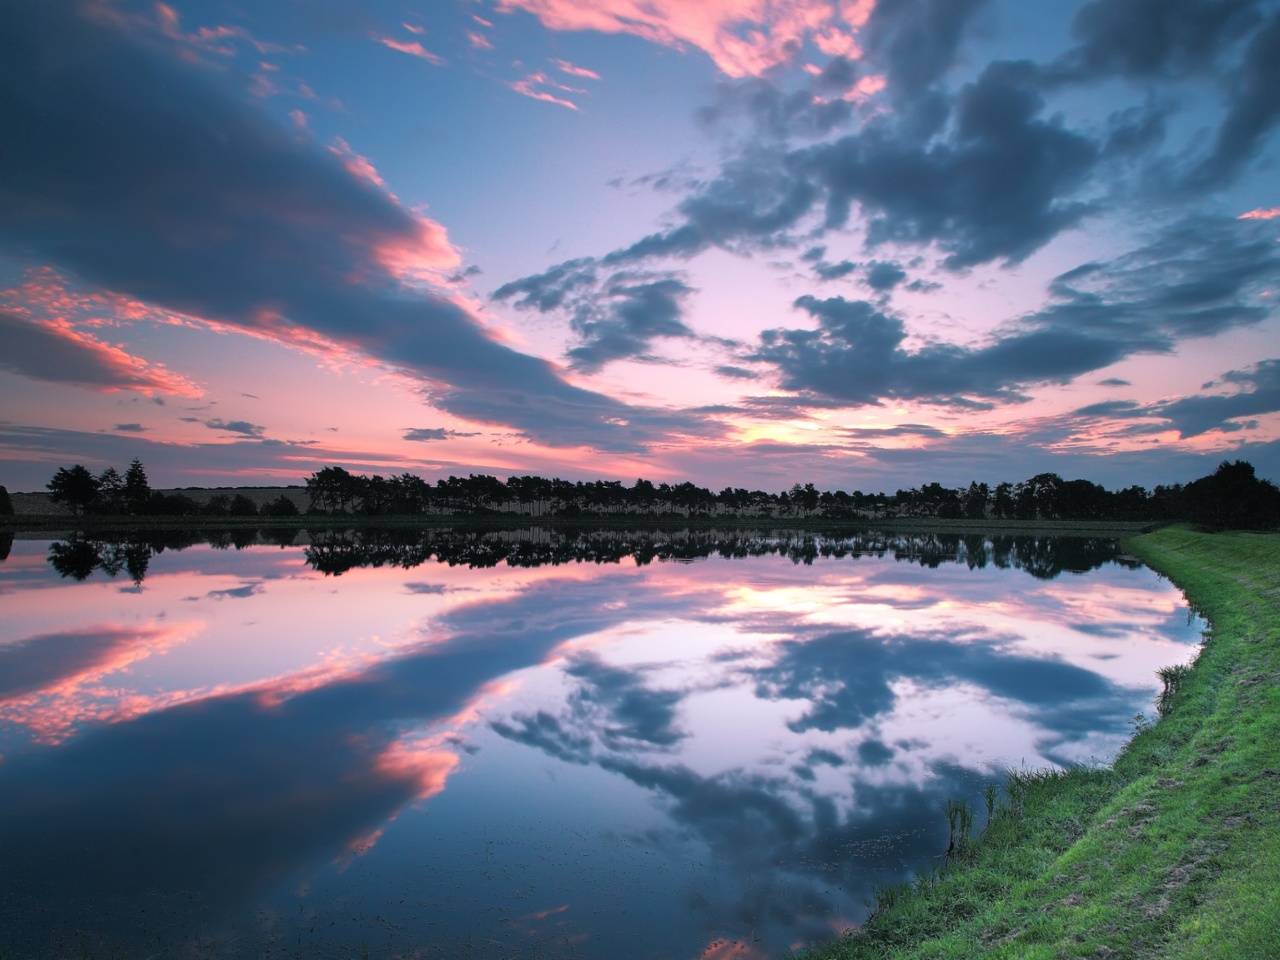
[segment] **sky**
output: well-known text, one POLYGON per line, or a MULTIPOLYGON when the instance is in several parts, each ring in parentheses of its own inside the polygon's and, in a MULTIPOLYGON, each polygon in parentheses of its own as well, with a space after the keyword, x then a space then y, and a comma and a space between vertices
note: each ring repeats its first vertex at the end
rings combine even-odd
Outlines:
POLYGON ((1237 457, 1280 480, 1280 3, 1275 0, 1098 0, 1045 4, 990 0, 287 0, 270 3, 50 0, 0 8, 0 481, 11 490, 39 490, 58 467, 80 462, 95 470, 141 458, 154 486, 294 484, 326 464, 358 472, 667 480, 779 490, 798 482, 848 490, 1018 480, 1046 471, 1116 486, 1190 481, 1237 457))

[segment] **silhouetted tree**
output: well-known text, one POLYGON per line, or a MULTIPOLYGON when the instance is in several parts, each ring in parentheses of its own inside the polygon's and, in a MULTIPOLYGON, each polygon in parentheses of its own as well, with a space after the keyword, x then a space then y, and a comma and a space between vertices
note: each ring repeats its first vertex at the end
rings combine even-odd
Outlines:
POLYGON ((1013 497, 1013 485, 1008 482, 1001 482, 995 489, 992 500, 992 513, 997 518, 1012 518, 1015 514, 1016 507, 1013 497))
POLYGON ((1060 497, 1064 481, 1059 475, 1052 473, 1042 473, 1016 485, 1013 491, 1015 514, 1018 519, 1055 519, 1060 517, 1060 497))
POLYGON ((90 506, 96 512, 111 514, 116 514, 122 512, 124 507, 124 480, 114 467, 108 466, 97 477, 97 496, 90 506))
POLYGON ((980 519, 985 518, 990 495, 989 484, 972 481, 962 498, 964 516, 971 519, 980 519))
POLYGON ((125 473, 124 481, 123 498, 125 507, 128 512, 135 515, 147 512, 150 504, 152 492, 143 466, 139 459, 135 458, 131 462, 125 473))
POLYGON ((98 492, 98 481, 83 465, 77 464, 70 468, 60 468, 47 485, 53 501, 66 504, 77 514, 82 514, 94 501, 98 492))
POLYGON ((287 517, 299 515, 299 511, 293 500, 283 494, 261 507, 261 514, 270 517, 287 517))
POLYGON ((1133 520, 1156 519, 1151 515, 1152 509, 1151 496, 1144 487, 1133 485, 1116 492, 1111 497, 1111 513, 1116 519, 1133 520))
POLYGON ((1195 522, 1215 528, 1270 528, 1280 523, 1280 490, 1271 482, 1257 479, 1253 465, 1245 461, 1237 460, 1233 462, 1223 461, 1213 474, 1194 481, 1185 487, 1182 495, 1187 517, 1195 522))
POLYGON ((337 510, 345 511, 357 497, 356 480, 349 472, 340 467, 325 467, 315 473, 305 481, 312 508, 321 507, 331 513, 337 510))
POLYGON ((253 500, 243 494, 236 494, 230 501, 227 507, 227 512, 229 516, 236 517, 252 517, 258 515, 258 506, 253 500))
POLYGON ((5 485, 0 485, 0 515, 7 516, 14 515, 14 508, 9 494, 5 485))
POLYGON ((227 496, 223 494, 216 494, 201 506, 200 511, 202 515, 214 517, 226 517, 229 513, 231 503, 231 499, 227 496))

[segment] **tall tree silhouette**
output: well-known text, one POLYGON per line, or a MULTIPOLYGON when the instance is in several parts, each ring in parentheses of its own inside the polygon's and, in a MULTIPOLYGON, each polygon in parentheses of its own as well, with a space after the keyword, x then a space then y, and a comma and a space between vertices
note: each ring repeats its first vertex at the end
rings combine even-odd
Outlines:
POLYGON ((151 499, 152 493, 145 470, 139 459, 135 458, 131 462, 126 471, 124 479, 123 499, 126 510, 132 514, 140 514, 146 512, 151 499))

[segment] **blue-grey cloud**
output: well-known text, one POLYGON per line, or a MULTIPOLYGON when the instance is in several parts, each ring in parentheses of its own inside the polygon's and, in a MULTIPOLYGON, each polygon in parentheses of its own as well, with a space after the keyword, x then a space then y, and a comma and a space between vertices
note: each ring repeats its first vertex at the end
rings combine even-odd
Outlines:
POLYGON ((140 433, 147 432, 148 428, 139 423, 133 422, 128 423, 118 423, 114 425, 113 429, 119 432, 132 433, 140 433))
POLYGON ((994 260, 1021 261, 1065 229, 1078 223, 1090 207, 1070 197, 1085 184, 1099 157, 1098 144, 1041 115, 1045 104, 1033 63, 998 61, 987 66, 977 80, 964 86, 956 98, 953 135, 942 143, 898 136, 888 124, 871 124, 858 133, 810 150, 806 164, 825 191, 827 227, 844 227, 855 201, 869 220, 870 242, 936 243, 947 252, 946 265, 957 269, 994 260))
MULTIPOLYGON (((1160 421, 1177 429, 1182 438, 1194 437, 1213 430, 1232 432, 1242 429, 1238 419, 1280 412, 1280 359, 1266 359, 1247 369, 1230 371, 1222 377, 1223 384, 1237 387, 1236 392, 1227 394, 1202 394, 1143 404, 1126 400, 1106 401, 1085 406, 1075 411, 1077 416, 1160 421)), ((1208 389, 1220 384, 1210 383, 1204 386, 1208 389)), ((1157 430, 1165 428, 1153 425, 1152 429, 1157 430)))
POLYGON ((149 631, 116 627, 103 627, 33 636, 0 646, 0 702, 40 690, 66 678, 91 671, 96 667, 110 662, 117 651, 142 645, 148 639, 149 631))
POLYGON ((542 273, 509 282, 497 288, 491 296, 497 300, 511 300, 517 309, 532 309, 543 313, 563 307, 566 301, 578 289, 595 287, 598 277, 593 258, 580 258, 561 263, 542 273))
MULTIPOLYGON (((189 395, 195 392, 191 385, 160 369, 152 368, 89 336, 43 325, 0 309, 0 341, 5 346, 0 355, 0 369, 39 380, 100 390, 135 390, 147 392, 183 393, 189 395)), ((0 209, 0 230, 3 230, 4 212, 0 209)))
POLYGON ((290 325, 305 339, 316 335, 346 350, 355 350, 432 383, 431 401, 449 412, 515 428, 542 442, 635 450, 677 424, 670 414, 649 423, 645 412, 564 382, 551 364, 496 343, 462 306, 442 296, 405 288, 384 263, 380 250, 416 247, 422 240, 423 223, 387 193, 349 172, 337 156, 275 125, 267 117, 218 87, 216 77, 131 37, 72 3, 6 5, 0 9, 0 124, 10 133, 0 159, 0 252, 72 271, 85 281, 170 309, 256 333, 287 337, 290 325))
POLYGON ((511 300, 516 309, 564 313, 581 342, 566 352, 573 368, 593 373, 614 360, 652 360, 651 346, 659 338, 692 338, 696 335, 682 321, 684 302, 693 291, 678 273, 622 270, 600 277, 595 260, 585 258, 562 263, 543 273, 519 279, 499 287, 493 294, 495 300, 511 300))
MULTIPOLYGON (((996 61, 944 105, 944 116, 954 115, 953 130, 943 139, 923 134, 890 118, 875 118, 855 133, 800 149, 757 143, 725 163, 718 176, 703 184, 677 205, 681 223, 603 256, 601 265, 619 266, 656 258, 690 258, 713 246, 744 251, 794 244, 790 231, 819 206, 825 207, 825 230, 845 227, 855 202, 869 222, 869 243, 938 244, 947 254, 946 265, 959 269, 994 260, 1019 262, 1090 212, 1088 204, 1072 198, 1087 182, 1101 156, 1101 145, 1042 115, 1045 105, 1040 69, 1030 62, 996 61)), ((571 261, 552 269, 568 278, 580 275, 584 261, 571 261)))
POLYGON ((698 110, 697 119, 711 129, 743 115, 748 119, 755 137, 784 140, 795 137, 810 138, 824 136, 852 120, 855 114, 854 104, 843 97, 859 79, 859 70, 854 62, 842 56, 836 56, 828 60, 819 73, 796 89, 784 90, 770 79, 754 77, 722 82, 717 88, 716 103, 698 110))
MULTIPOLYGON (((1078 44, 1041 71, 1045 86, 1091 82, 1115 76, 1146 82, 1212 78, 1218 82, 1227 108, 1208 154, 1195 162, 1176 189, 1197 191, 1229 185, 1257 154, 1264 140, 1280 121, 1280 104, 1273 93, 1280 81, 1280 16, 1261 0, 1097 0, 1080 7, 1072 25, 1078 44)), ((1114 131, 1109 147, 1128 151, 1156 144, 1162 137, 1165 108, 1132 111, 1133 122, 1114 131)))
POLYGON ((1223 376, 1224 381, 1240 388, 1237 393, 1224 395, 1205 395, 1186 397, 1156 406, 1158 415, 1172 422, 1184 438, 1198 435, 1213 429, 1225 429, 1237 418, 1280 412, 1280 360, 1270 359, 1259 362, 1252 369, 1232 371, 1223 376))
POLYGON ((868 286, 877 291, 883 292, 891 290, 906 278, 906 273, 899 264, 891 261, 874 261, 867 264, 866 281, 868 286))
POLYGON ((804 154, 777 147, 756 146, 727 162, 718 176, 687 197, 677 207, 685 222, 669 230, 652 234, 624 248, 608 253, 601 262, 611 267, 662 257, 689 258, 713 246, 746 251, 790 243, 786 233, 820 200, 820 189, 799 167, 804 154))
POLYGON ((218 600, 229 599, 247 599, 262 593, 265 588, 263 582, 251 582, 235 588, 228 588, 210 591, 204 596, 208 599, 218 600))
POLYGON ((518 715, 508 720, 498 720, 490 724, 491 729, 506 739, 540 750, 558 759, 575 764, 588 764, 591 760, 595 743, 589 735, 571 730, 556 717, 544 710, 531 714, 518 715))
POLYGON ((1213 68, 1228 47, 1238 41, 1259 22, 1260 0, 1097 0, 1084 4, 1076 13, 1071 28, 1078 43, 1052 66, 1051 72, 1077 81, 1119 75, 1134 79, 1181 78, 1199 75, 1213 68))
POLYGON ((1076 409, 1075 413, 1082 416, 1103 417, 1126 416, 1142 409, 1140 405, 1132 401, 1122 400, 1102 401, 1076 409))
POLYGON ((695 334, 682 322, 683 303, 693 290, 679 278, 639 274, 619 273, 610 278, 596 298, 576 311, 570 324, 583 342, 566 353, 574 368, 590 372, 596 371, 610 361, 624 359, 651 359, 649 352, 652 342, 659 338, 692 338, 695 334))
POLYGON ((893 398, 953 403, 1018 400, 1021 388, 1034 383, 1065 382, 1137 353, 1169 352, 1181 338, 1208 336, 1264 320, 1271 312, 1256 296, 1262 283, 1280 280, 1280 254, 1266 231, 1238 221, 1194 219, 1167 229, 1155 242, 1106 264, 1090 263, 1063 274, 1051 284, 1051 303, 1005 330, 988 345, 974 348, 935 343, 911 352, 902 347, 907 332, 902 319, 869 302, 804 296, 795 303, 818 321, 818 329, 767 329, 750 359, 776 367, 782 387, 865 406, 893 398))
POLYGON ((438 441, 446 439, 450 435, 450 431, 445 428, 410 428, 405 431, 402 438, 409 441, 438 441))
POLYGON ((263 437, 266 427, 241 420, 226 421, 219 418, 202 421, 207 428, 221 432, 238 434, 255 439, 263 437))
POLYGON ((930 425, 906 423, 886 428, 873 428, 847 427, 842 429, 842 434, 854 440, 877 441, 883 439, 901 437, 914 437, 939 438, 947 436, 944 430, 930 425))
POLYGON ((478 436, 477 432, 451 430, 446 428, 405 428, 402 436, 405 441, 429 442, 440 441, 451 438, 464 438, 478 436))
POLYGON ((654 689, 646 685, 641 672, 608 666, 596 657, 581 656, 565 671, 582 682, 582 687, 574 693, 571 702, 578 714, 596 719, 594 726, 605 745, 614 751, 632 749, 636 744, 651 748, 671 747, 685 736, 676 726, 676 708, 685 695, 683 691, 654 689))
POLYGON ((1254 159, 1265 139, 1280 122, 1280 98, 1276 92, 1280 87, 1280 14, 1276 14, 1250 41, 1238 71, 1231 84, 1227 114, 1219 128, 1211 154, 1191 173, 1190 184, 1192 189, 1230 184, 1250 160, 1254 159))
POLYGON ((812 268, 819 280, 829 281, 843 278, 854 272, 858 265, 846 259, 837 263, 829 263, 822 261, 815 263, 812 268))
POLYGON ((903 676, 925 685, 965 682, 979 686, 995 696, 1017 700, 1034 714, 1053 713, 1054 722, 1045 724, 1063 736, 1090 729, 1111 728, 1121 723, 1131 705, 1132 693, 1114 686, 1100 675, 1062 661, 1016 655, 996 645, 992 636, 887 636, 868 631, 849 631, 781 642, 777 661, 756 671, 757 695, 767 699, 803 700, 809 704, 805 713, 788 725, 797 732, 812 730, 830 731, 856 729, 892 710, 897 701, 891 684, 903 676), (1086 702, 1094 707, 1071 721, 1062 707, 1086 702))
POLYGON ((895 752, 881 741, 876 739, 871 739, 860 744, 857 750, 858 758, 864 766, 881 766, 886 764, 895 757, 895 752))
POLYGON ((875 70, 884 73, 888 82, 888 93, 907 126, 919 137, 928 137, 938 130, 948 116, 949 106, 939 84, 954 64, 961 43, 974 16, 985 4, 985 0, 881 0, 875 7, 865 29, 863 39, 875 70))

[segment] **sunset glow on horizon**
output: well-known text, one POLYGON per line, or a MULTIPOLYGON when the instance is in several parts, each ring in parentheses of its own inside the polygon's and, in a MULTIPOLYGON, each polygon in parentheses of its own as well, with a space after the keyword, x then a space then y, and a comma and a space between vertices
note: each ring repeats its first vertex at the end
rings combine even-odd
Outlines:
POLYGON ((299 483, 325 464, 368 473, 520 475, 786 489, 796 482, 871 492, 921 484, 1016 481, 1046 471, 1116 487, 1191 481, 1226 459, 1251 460, 1261 477, 1280 480, 1280 4, 1273 0, 1091 0, 1047 7, 1004 0, 473 0, 306 4, 68 0, 0 7, 0 120, 11 134, 0 163, 0 480, 11 492, 40 490, 57 468, 81 462, 95 472, 141 459, 154 487, 299 483))

